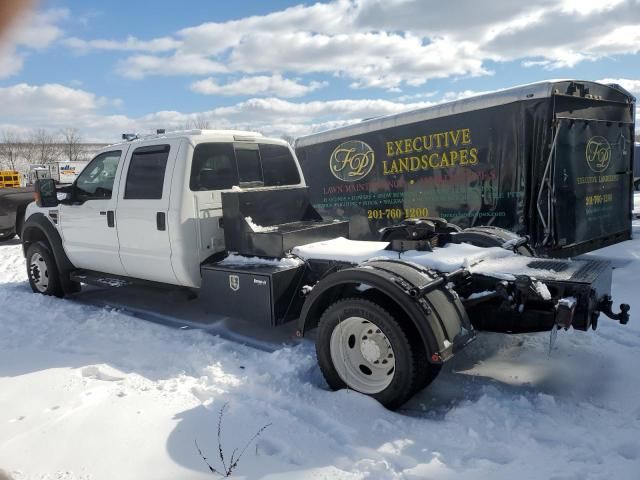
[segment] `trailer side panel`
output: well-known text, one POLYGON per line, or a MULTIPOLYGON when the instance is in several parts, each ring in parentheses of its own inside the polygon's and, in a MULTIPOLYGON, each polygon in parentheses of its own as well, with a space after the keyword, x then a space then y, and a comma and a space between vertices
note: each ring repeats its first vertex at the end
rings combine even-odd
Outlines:
POLYGON ((377 239, 379 229, 412 217, 438 216, 463 227, 478 225, 492 225, 509 229, 517 233, 526 234, 525 204, 528 151, 525 147, 525 131, 522 119, 524 109, 544 118, 538 118, 540 135, 544 135, 548 126, 548 99, 508 104, 389 128, 297 148, 297 153, 309 184, 312 202, 324 218, 351 219, 350 237, 356 239, 377 239))

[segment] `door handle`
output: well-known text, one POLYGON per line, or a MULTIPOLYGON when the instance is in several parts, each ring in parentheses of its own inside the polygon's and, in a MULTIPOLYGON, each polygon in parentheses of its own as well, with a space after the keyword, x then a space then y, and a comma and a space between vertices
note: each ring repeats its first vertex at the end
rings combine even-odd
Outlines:
POLYGON ((115 212, 110 210, 106 212, 107 218, 107 223, 108 227, 113 228, 115 225, 115 212))
POLYGON ((166 217, 165 212, 157 212, 156 217, 157 230, 161 231, 165 231, 166 229, 166 217))

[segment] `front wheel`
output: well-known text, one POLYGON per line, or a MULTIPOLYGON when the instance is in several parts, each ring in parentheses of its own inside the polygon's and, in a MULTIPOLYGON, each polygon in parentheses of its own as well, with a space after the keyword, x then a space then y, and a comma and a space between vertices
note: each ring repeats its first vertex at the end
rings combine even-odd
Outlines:
POLYGON ((397 408, 406 402, 416 389, 420 380, 418 376, 418 358, 401 324, 387 311, 373 302, 358 298, 347 298, 332 304, 323 314, 319 323, 316 344, 317 357, 322 372, 329 386, 335 390, 347 388, 372 396, 389 409, 397 408))
POLYGON ((28 247, 26 256, 27 262, 27 270, 29 282, 33 292, 47 295, 62 296, 62 291, 61 284, 54 258, 52 254, 44 243, 40 242, 35 242, 28 247))

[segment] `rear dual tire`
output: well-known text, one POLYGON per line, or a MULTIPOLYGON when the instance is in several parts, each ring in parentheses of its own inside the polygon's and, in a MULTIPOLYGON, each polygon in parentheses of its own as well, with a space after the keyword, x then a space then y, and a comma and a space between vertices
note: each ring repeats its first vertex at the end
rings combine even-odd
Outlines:
POLYGON ((316 343, 316 349, 319 365, 326 381, 333 390, 351 389, 373 397, 387 408, 396 409, 405 403, 412 395, 432 381, 439 371, 439 367, 427 363, 425 351, 420 344, 410 340, 411 336, 404 325, 388 311, 374 302, 360 298, 348 298, 336 302, 326 309, 319 322, 316 343))

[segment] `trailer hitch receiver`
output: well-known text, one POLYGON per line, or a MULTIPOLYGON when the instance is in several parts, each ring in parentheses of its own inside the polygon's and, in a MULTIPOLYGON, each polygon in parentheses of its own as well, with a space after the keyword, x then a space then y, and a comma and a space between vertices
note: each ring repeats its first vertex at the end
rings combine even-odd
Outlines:
POLYGON ((613 313, 612 309, 613 303, 611 295, 605 295, 600 301, 598 307, 601 313, 604 313, 605 315, 613 320, 617 320, 623 325, 628 323, 630 317, 629 314, 630 306, 627 304, 620 304, 620 313, 613 313))

